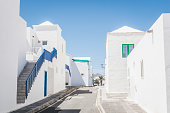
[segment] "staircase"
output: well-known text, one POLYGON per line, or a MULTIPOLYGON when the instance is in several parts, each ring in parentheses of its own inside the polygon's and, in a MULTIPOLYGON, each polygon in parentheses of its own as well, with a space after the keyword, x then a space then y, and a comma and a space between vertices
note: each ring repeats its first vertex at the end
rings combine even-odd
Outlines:
POLYGON ((26 80, 29 76, 32 70, 35 65, 35 62, 27 62, 27 63, 24 68, 20 75, 19 76, 17 80, 17 103, 25 103, 25 89, 26 83, 25 85, 26 80))
POLYGON ((48 52, 48 51, 44 49, 43 53, 42 54, 37 61, 38 62, 27 62, 27 63, 24 68, 20 75, 19 76, 17 80, 17 104, 21 103, 25 103, 25 101, 27 98, 29 91, 30 93, 31 88, 36 76, 37 76, 40 69, 44 61, 47 60, 52 62, 52 60, 55 56, 57 59, 57 50, 54 48, 52 52, 48 52))

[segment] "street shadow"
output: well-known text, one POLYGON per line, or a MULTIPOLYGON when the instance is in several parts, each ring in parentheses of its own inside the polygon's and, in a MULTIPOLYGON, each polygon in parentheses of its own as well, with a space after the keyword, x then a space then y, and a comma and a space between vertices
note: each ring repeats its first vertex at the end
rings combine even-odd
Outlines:
POLYGON ((79 109, 57 109, 54 107, 49 107, 51 108, 44 110, 46 111, 40 112, 43 113, 80 113, 81 110, 79 109))
POLYGON ((56 103, 50 107, 46 109, 41 111, 42 112, 37 112, 40 113, 78 113, 82 110, 80 109, 60 109, 58 106, 64 102, 68 96, 75 96, 81 94, 91 94, 93 93, 89 90, 83 90, 77 89, 76 91, 69 95, 63 98, 56 103))
MULTIPOLYGON (((48 107, 48 108, 43 110, 39 112, 36 113, 78 113, 82 110, 80 109, 60 109, 58 106, 64 102, 68 96, 67 96, 63 98, 56 103, 50 107, 48 107)), ((71 96, 70 94, 69 96, 71 96)))
POLYGON ((75 91, 75 92, 71 94, 71 96, 77 94, 77 95, 80 94, 91 94, 93 93, 89 90, 83 90, 77 89, 77 91, 75 91))

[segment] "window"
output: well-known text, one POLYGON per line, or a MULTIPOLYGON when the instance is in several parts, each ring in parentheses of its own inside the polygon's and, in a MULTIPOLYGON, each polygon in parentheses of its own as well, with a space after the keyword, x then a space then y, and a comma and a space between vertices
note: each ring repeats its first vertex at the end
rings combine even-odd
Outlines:
POLYGON ((122 57, 125 58, 130 54, 134 47, 134 44, 122 44, 122 57))
POLYGON ((47 41, 42 41, 42 45, 47 45, 47 41))

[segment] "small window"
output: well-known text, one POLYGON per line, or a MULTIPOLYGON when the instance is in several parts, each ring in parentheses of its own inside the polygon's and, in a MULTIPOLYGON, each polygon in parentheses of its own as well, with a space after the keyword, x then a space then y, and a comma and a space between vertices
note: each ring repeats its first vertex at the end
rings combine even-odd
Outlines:
POLYGON ((85 73, 81 73, 82 77, 84 74, 85 73))
POLYGON ((42 45, 47 45, 47 41, 42 41, 42 45))
POLYGON ((134 44, 122 44, 122 57, 125 58, 129 55, 134 48, 134 44))
POLYGON ((144 79, 144 68, 143 59, 141 62, 141 78, 144 79))

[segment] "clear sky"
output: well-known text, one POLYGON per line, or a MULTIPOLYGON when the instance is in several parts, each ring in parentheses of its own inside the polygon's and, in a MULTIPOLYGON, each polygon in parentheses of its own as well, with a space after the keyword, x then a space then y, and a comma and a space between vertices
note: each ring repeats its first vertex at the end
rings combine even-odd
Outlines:
POLYGON ((110 32, 116 29, 125 25, 131 27, 141 30, 145 31, 149 29, 150 27, 162 13, 166 13, 170 12, 170 0, 21 0, 21 8, 20 13, 23 18, 27 21, 27 26, 37 25, 45 21, 49 21, 55 24, 59 24, 62 29, 62 37, 66 40, 67 46, 67 52, 73 56, 89 56, 92 58, 93 72, 96 73, 103 73, 104 69, 101 68, 101 64, 103 64, 105 59, 106 37, 107 32, 110 32))

